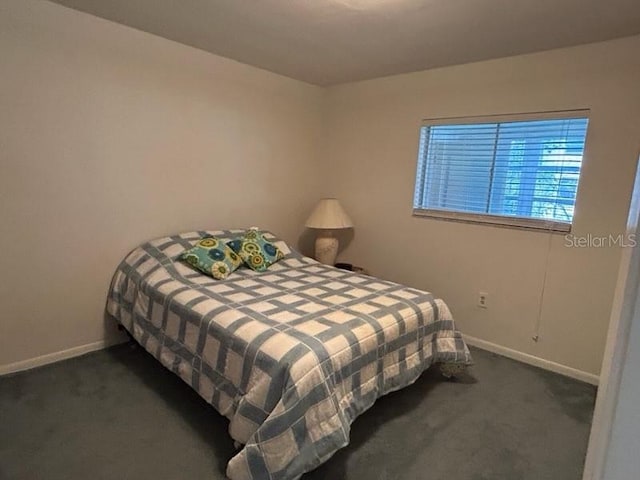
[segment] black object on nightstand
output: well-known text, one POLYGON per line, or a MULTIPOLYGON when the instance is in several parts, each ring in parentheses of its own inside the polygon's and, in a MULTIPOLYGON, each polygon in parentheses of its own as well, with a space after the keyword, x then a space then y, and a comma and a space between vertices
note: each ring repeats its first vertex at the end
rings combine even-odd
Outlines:
POLYGON ((353 265, 354 264, 346 263, 336 263, 334 266, 337 268, 346 270, 361 274, 370 275, 368 271, 365 268, 353 265))
POLYGON ((347 263, 336 263, 335 266, 337 268, 346 270, 353 271, 354 267, 353 264, 347 263))

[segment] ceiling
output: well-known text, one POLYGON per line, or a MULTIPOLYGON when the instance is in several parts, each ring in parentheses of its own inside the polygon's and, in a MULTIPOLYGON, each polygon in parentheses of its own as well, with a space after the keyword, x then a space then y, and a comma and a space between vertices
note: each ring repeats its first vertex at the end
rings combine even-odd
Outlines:
POLYGON ((390 75, 611 39, 640 33, 640 0, 107 0, 51 0, 57 3, 245 63, 317 85, 329 85, 390 75))

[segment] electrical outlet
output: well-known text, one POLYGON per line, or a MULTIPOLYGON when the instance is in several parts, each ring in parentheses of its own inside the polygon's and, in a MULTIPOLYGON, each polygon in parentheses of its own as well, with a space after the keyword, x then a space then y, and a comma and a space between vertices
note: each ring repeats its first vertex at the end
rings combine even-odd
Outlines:
POLYGON ((489 294, 486 292, 482 292, 482 291, 478 293, 477 306, 481 308, 488 308, 488 300, 489 294))

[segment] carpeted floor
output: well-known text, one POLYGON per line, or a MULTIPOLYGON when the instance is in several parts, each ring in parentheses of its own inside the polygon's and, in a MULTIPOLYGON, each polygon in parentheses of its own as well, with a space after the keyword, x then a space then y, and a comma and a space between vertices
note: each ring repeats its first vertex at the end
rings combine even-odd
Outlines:
MULTIPOLYGON (((0 478, 15 480, 134 479, 138 480, 223 479, 225 466, 235 450, 226 430, 228 424, 190 388, 135 345, 128 344, 16 375, 0 378, 0 478)), ((345 479, 450 480, 577 480, 581 477, 595 395, 593 387, 474 348, 472 376, 453 383, 444 380, 434 371, 427 371, 414 385, 380 399, 373 408, 357 419, 352 428, 351 444, 315 471, 303 476, 303 480, 345 479)))

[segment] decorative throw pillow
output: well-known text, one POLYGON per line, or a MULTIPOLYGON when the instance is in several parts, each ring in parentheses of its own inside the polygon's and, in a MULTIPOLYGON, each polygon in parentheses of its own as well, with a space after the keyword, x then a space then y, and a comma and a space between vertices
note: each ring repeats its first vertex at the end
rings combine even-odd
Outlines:
POLYGON ((263 233, 254 229, 252 229, 246 232, 244 236, 230 241, 226 244, 234 250, 251 269, 260 272, 267 270, 272 265, 284 257, 283 253, 276 245, 265 238, 263 233))
POLYGON ((212 277, 219 280, 227 277, 242 264, 242 259, 230 248, 222 241, 214 237, 205 237, 198 241, 195 246, 181 254, 180 259, 191 266, 212 277))

